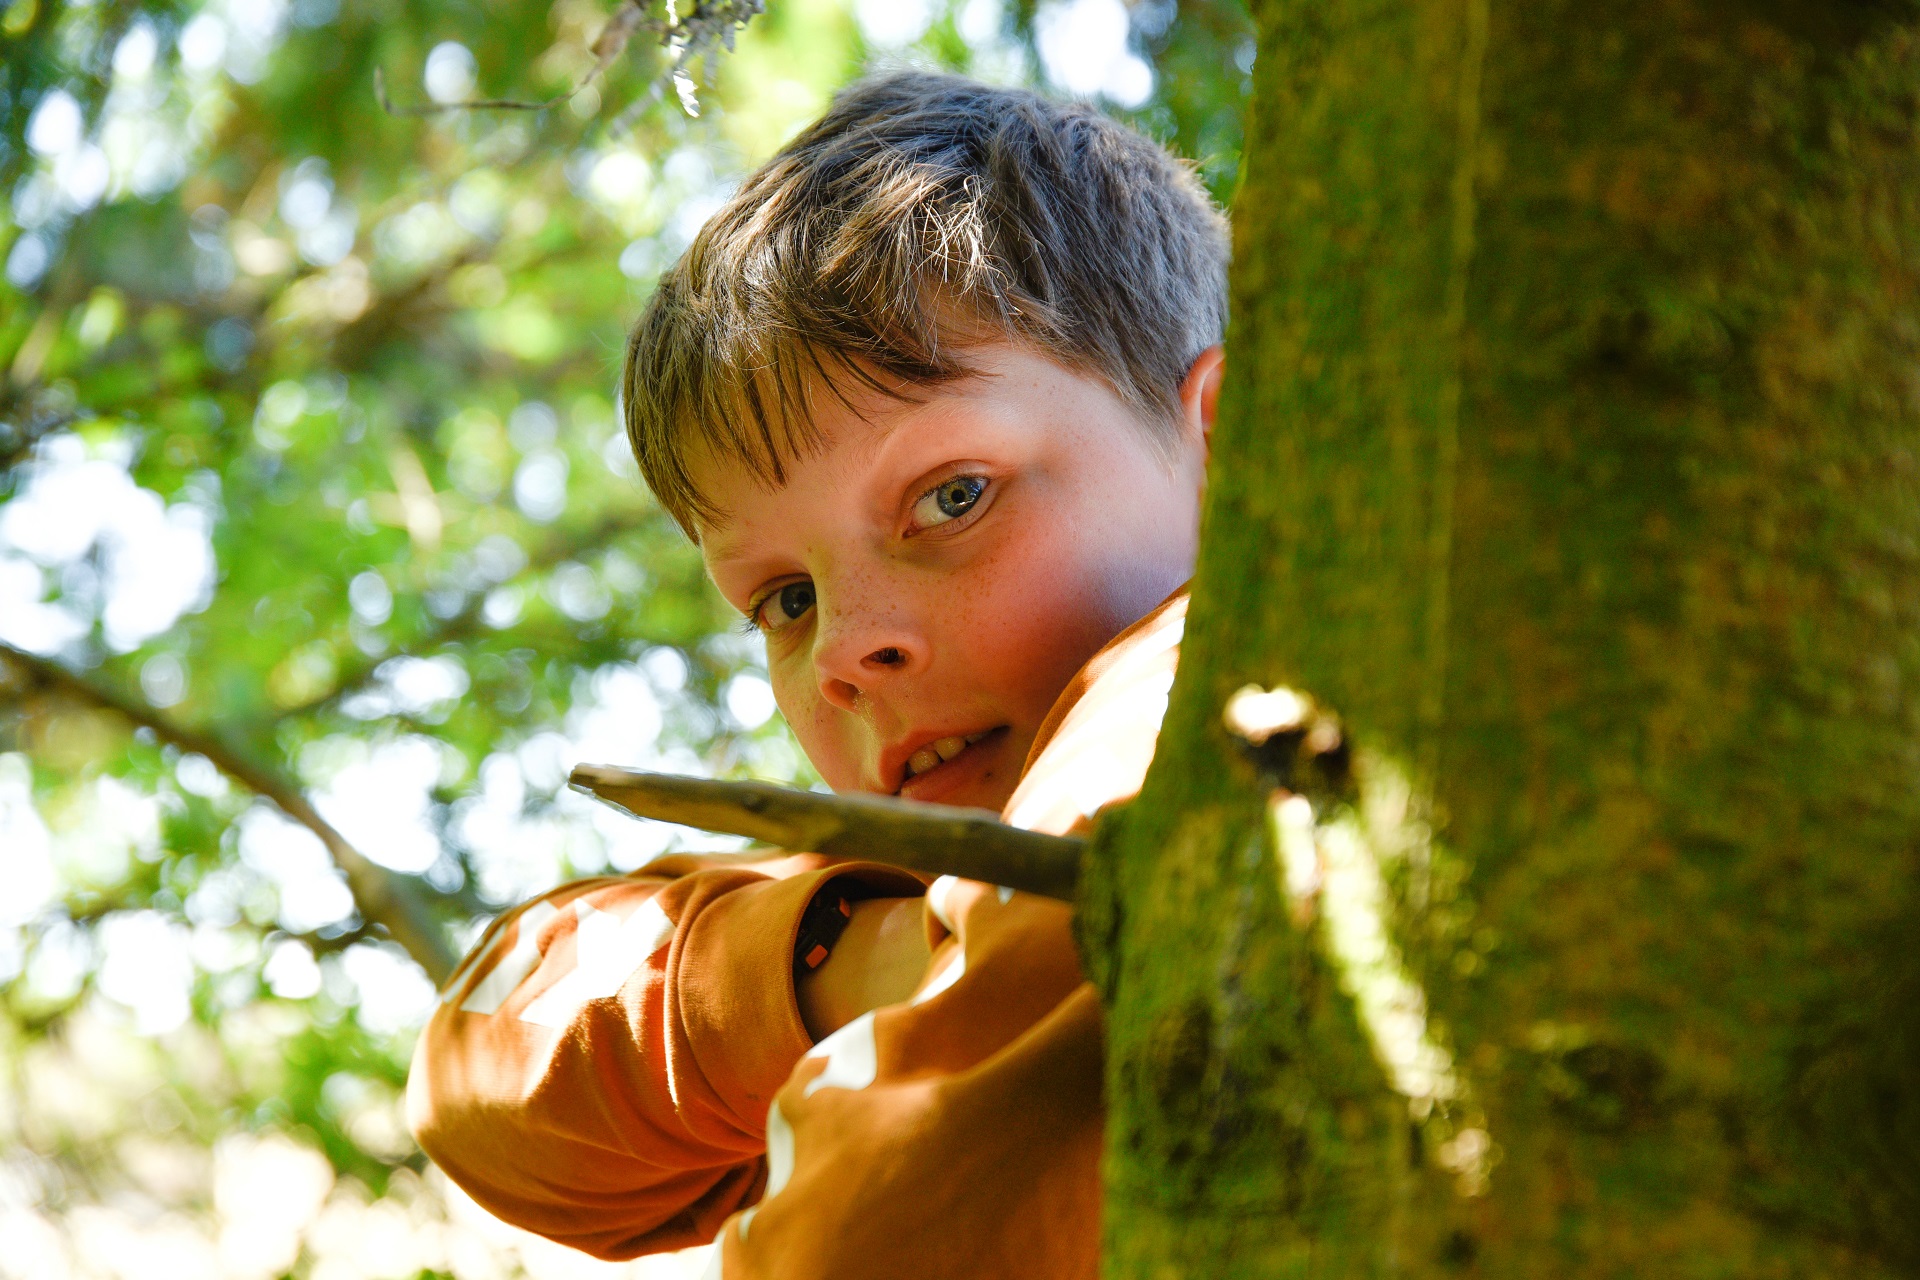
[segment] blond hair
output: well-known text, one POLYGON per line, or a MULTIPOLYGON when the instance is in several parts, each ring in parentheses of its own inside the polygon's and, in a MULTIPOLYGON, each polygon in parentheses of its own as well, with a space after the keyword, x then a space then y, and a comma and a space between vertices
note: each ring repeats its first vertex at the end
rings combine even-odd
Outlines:
POLYGON ((844 401, 851 388, 901 395, 974 373, 967 350, 985 341, 1008 339, 1105 381, 1148 422, 1172 431, 1185 372, 1199 353, 1220 340, 1225 321, 1226 224, 1189 168, 1151 140, 1083 106, 940 74, 905 71, 864 80, 842 92, 823 116, 745 182, 664 276, 628 341, 623 383, 626 426, 640 469, 658 499, 692 537, 719 513, 694 482, 689 452, 739 463, 769 487, 785 484, 787 463, 821 443, 810 399, 821 387, 844 401))

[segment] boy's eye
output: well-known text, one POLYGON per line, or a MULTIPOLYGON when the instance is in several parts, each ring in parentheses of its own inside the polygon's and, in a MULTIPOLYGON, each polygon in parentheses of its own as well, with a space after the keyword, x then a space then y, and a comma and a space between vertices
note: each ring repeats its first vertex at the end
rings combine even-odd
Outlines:
POLYGON ((755 627, 764 632, 777 631, 800 619, 815 605, 815 587, 810 581, 796 581, 778 588, 762 599, 755 608, 750 620, 755 627))
POLYGON ((964 516, 977 505, 988 484, 987 478, 980 476, 957 476, 945 481, 920 497, 911 511, 916 528, 925 529, 940 525, 964 516))

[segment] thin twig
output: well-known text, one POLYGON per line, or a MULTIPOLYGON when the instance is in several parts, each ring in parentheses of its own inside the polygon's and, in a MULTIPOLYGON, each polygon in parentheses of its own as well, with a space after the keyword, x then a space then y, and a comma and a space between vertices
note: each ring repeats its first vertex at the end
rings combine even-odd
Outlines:
POLYGON ((379 935, 371 923, 364 923, 337 934, 323 934, 317 931, 293 933, 278 930, 273 937, 283 937, 304 944, 316 957, 343 952, 357 943, 377 939, 379 935))
POLYGON ((387 95, 382 69, 374 68, 374 86, 376 98, 383 110, 392 116, 421 118, 458 110, 510 110, 543 111, 573 99, 594 83, 624 50, 634 31, 643 26, 665 29, 667 24, 646 19, 646 0, 626 0, 607 21, 591 47, 595 60, 591 68, 566 91, 538 102, 507 99, 474 99, 429 105, 396 106, 387 95))
MULTIPOLYGON (((375 657, 360 655, 341 669, 331 690, 283 710, 278 717, 281 722, 308 716, 329 709, 371 685, 380 666, 393 658, 429 654, 446 645, 471 639, 481 633, 486 595, 479 593, 460 610, 406 646, 375 657)), ((499 585, 506 585, 606 546, 621 534, 635 529, 649 513, 629 511, 609 515, 575 537, 555 536, 529 552, 526 566, 499 585)))
POLYGON ((748 837, 781 848, 872 860, 931 875, 953 875, 1073 902, 1085 842, 1078 838, 1046 835, 1007 825, 984 813, 875 795, 825 795, 759 782, 728 782, 586 764, 571 771, 569 785, 637 816, 748 837))
MULTIPOLYGON (((706 56, 717 43, 732 51, 735 31, 764 10, 764 0, 693 0, 685 15, 679 15, 670 1, 664 19, 648 15, 650 0, 625 0, 604 25, 589 49, 595 62, 568 90, 541 101, 505 99, 469 99, 455 102, 398 106, 387 95, 382 70, 374 69, 375 97, 384 111, 393 116, 421 118, 459 110, 545 111, 574 98, 598 81, 627 48, 633 36, 642 29, 653 35, 658 45, 673 55, 669 65, 653 82, 644 101, 655 101, 666 82, 675 84, 688 115, 699 115, 687 67, 694 58, 706 56)), ((631 111, 619 117, 625 123, 631 111)))
POLYGON ((508 99, 470 99, 445 103, 400 105, 393 102, 386 91, 383 70, 375 67, 373 74, 374 89, 377 102, 388 115, 405 118, 422 118, 459 110, 499 110, 544 111, 577 95, 590 81, 584 80, 572 88, 545 100, 536 102, 508 99))
POLYGON ((414 885, 366 858, 322 816, 294 783, 267 764, 254 759, 217 736, 178 725, 152 707, 93 682, 55 662, 0 642, 0 656, 27 672, 40 683, 81 702, 114 712, 132 723, 148 728, 161 740, 183 751, 202 755, 233 780, 266 799, 319 838, 346 879, 362 917, 385 928, 438 985, 451 973, 457 958, 414 885))

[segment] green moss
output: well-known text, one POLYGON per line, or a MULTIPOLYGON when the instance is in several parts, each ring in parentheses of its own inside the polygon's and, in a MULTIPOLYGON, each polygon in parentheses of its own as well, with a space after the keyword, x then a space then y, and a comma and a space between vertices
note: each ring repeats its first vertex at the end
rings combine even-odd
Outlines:
POLYGON ((1244 186, 1236 206, 1235 315, 1189 639, 1155 768, 1140 801, 1098 841, 1086 941, 1110 1005, 1109 1276, 1266 1275, 1298 1270, 1523 1276, 1895 1275, 1920 1266, 1920 1165, 1920 1059, 1911 1044, 1920 794, 1915 791, 1920 459, 1911 300, 1920 294, 1920 42, 1905 4, 1816 21, 1802 6, 1558 4, 1492 8, 1482 38, 1470 3, 1264 5, 1244 186), (1324 958, 1240 855, 1260 825, 1265 788, 1219 728, 1225 698, 1246 682, 1300 686, 1340 711, 1359 745, 1415 762, 1441 836, 1434 861, 1389 874, 1398 943, 1453 1045, 1496 1148, 1484 1197, 1463 1199, 1434 1142, 1417 1142, 1324 958))

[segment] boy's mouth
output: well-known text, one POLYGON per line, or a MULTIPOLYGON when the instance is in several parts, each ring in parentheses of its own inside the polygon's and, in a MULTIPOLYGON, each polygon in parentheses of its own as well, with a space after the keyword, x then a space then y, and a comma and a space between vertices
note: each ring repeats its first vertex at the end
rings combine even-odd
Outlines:
POLYGON ((937 781, 956 771, 956 761, 960 767, 978 753, 982 745, 998 741, 1006 733, 1007 725, 964 735, 949 735, 924 744, 909 755, 903 764, 901 777, 894 793, 933 800, 933 796, 920 796, 912 793, 938 789, 943 792, 949 788, 933 786, 937 781))
POLYGON ((942 738, 921 748, 909 757, 905 767, 907 779, 919 776, 958 756, 968 747, 984 739, 992 731, 983 731, 975 734, 942 738))

